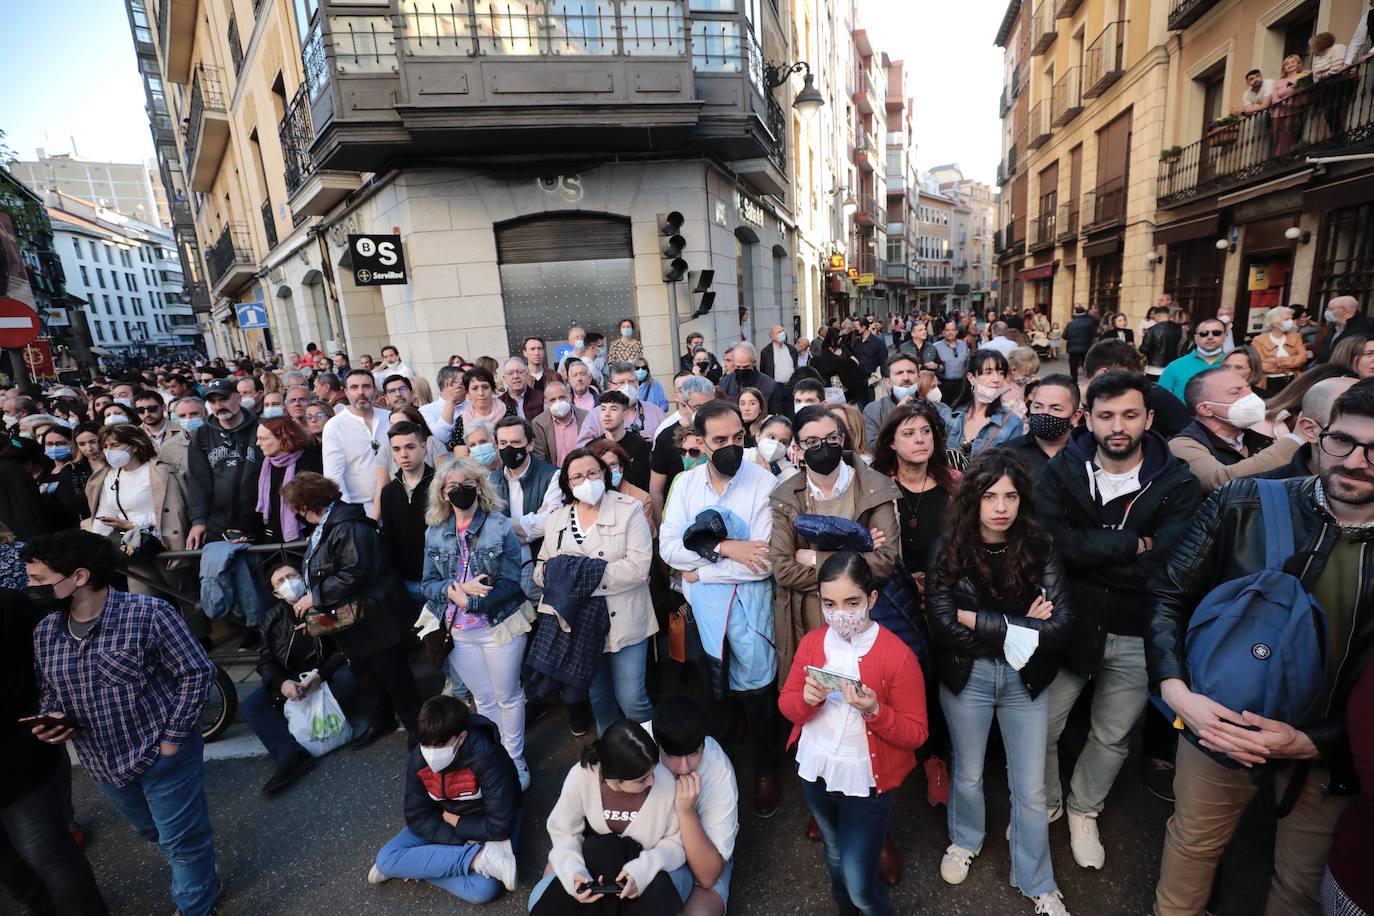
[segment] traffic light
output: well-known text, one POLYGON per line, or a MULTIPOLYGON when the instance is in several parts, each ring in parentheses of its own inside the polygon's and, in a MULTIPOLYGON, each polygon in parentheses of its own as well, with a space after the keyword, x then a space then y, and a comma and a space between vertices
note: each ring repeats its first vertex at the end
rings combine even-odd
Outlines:
POLYGON ((710 312, 717 294, 710 289, 714 278, 714 269, 706 269, 690 272, 689 276, 690 292, 694 310, 690 318, 698 318, 710 312))
POLYGON ((688 264, 681 256, 686 247, 686 241, 680 233, 685 219, 680 212, 672 211, 665 214, 658 214, 658 228, 662 276, 665 282, 674 283, 682 280, 688 271, 688 264))

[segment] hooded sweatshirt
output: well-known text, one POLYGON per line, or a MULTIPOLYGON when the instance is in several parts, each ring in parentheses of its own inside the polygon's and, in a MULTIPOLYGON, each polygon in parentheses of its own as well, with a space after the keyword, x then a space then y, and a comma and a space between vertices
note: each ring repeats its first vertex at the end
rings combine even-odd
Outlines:
POLYGON ((240 422, 232 429, 224 429, 213 415, 193 436, 188 453, 188 495, 191 525, 205 525, 211 538, 217 537, 230 527, 252 532, 260 528, 261 520, 256 511, 259 468, 262 457, 256 442, 258 418, 254 412, 243 408, 240 422))

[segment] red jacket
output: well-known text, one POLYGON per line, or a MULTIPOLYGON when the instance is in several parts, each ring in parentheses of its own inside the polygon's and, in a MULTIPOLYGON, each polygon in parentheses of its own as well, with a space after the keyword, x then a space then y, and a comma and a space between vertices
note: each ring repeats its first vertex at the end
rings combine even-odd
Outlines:
MULTIPOLYGON (((890 791, 898 787, 915 765, 915 750, 924 743, 928 735, 924 680, 920 665, 912 651, 892 632, 880 626, 874 646, 859 661, 859 677, 864 686, 875 691, 880 709, 874 718, 866 721, 869 748, 876 788, 879 793, 890 791)), ((812 707, 802 698, 807 666, 825 667, 824 638, 828 628, 823 626, 807 633, 801 641, 779 700, 779 707, 783 715, 794 724, 788 742, 789 748, 797 742, 804 724, 816 715, 820 707, 812 707)))

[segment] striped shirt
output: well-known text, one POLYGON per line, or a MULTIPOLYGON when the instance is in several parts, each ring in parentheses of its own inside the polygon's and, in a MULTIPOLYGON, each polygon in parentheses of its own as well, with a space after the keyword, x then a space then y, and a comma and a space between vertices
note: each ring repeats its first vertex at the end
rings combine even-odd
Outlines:
POLYGON ((105 605, 89 633, 79 641, 69 633, 67 611, 51 613, 34 630, 35 660, 41 686, 41 712, 63 712, 79 725, 72 740, 81 761, 96 781, 123 787, 135 781, 157 761, 160 741, 181 744, 198 729, 200 715, 217 671, 174 607, 161 599, 108 589, 105 605))

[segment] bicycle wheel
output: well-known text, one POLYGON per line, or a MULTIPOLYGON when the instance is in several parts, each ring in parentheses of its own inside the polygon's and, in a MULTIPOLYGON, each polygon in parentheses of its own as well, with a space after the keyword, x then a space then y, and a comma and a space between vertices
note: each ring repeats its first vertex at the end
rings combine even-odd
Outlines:
POLYGON ((236 687, 230 675, 222 668, 216 665, 216 676, 200 717, 202 735, 205 741, 212 741, 221 736, 233 722, 236 715, 238 703, 236 687))

